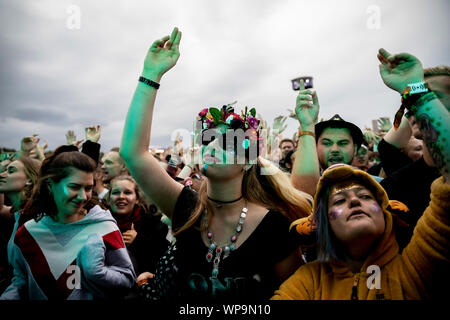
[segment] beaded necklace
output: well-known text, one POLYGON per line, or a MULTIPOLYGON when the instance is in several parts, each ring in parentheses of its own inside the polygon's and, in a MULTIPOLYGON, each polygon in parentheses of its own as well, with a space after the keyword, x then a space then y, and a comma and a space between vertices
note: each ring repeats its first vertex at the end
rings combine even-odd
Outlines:
POLYGON ((226 259, 231 252, 235 250, 235 244, 240 233, 241 233, 244 222, 246 217, 247 211, 247 201, 242 209, 240 217, 234 233, 230 240, 224 246, 219 246, 213 239, 213 235, 208 226, 207 225, 207 218, 205 214, 203 221, 207 228, 207 237, 209 241, 209 246, 208 251, 206 255, 206 259, 209 264, 213 260, 212 278, 217 278, 219 271, 219 265, 222 259, 226 259), (223 258, 221 257, 223 253, 223 258))

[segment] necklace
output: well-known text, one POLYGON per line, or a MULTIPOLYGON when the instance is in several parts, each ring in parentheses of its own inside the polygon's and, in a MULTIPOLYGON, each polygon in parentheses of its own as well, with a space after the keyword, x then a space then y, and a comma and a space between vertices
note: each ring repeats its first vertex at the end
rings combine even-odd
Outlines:
POLYGON ((228 201, 224 201, 213 199, 208 196, 208 199, 213 202, 214 202, 216 207, 220 207, 225 204, 229 204, 234 203, 242 199, 243 197, 243 195, 240 196, 240 197, 234 200, 228 201))
POLYGON ((215 242, 212 233, 207 225, 207 219, 205 214, 203 220, 206 225, 207 229, 207 235, 209 242, 209 246, 208 251, 206 255, 206 259, 209 264, 212 260, 213 261, 212 278, 217 278, 219 271, 219 265, 222 259, 226 259, 231 252, 235 250, 235 244, 239 235, 242 230, 243 225, 246 217, 247 211, 247 201, 242 209, 240 217, 234 233, 230 240, 226 243, 224 245, 220 246, 215 242), (223 253, 223 258, 221 257, 223 253), (213 260, 213 258, 214 254, 215 256, 213 260))

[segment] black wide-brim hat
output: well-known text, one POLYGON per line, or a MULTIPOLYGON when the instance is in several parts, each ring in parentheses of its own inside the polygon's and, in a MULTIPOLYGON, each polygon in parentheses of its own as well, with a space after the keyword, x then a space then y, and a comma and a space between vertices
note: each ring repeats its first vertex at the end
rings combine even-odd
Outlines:
POLYGON ((316 143, 324 130, 324 129, 329 128, 345 128, 349 129, 352 137, 353 141, 357 146, 359 148, 364 141, 363 134, 360 128, 354 124, 350 122, 345 121, 339 114, 335 114, 333 117, 326 121, 319 122, 315 125, 315 129, 316 143))

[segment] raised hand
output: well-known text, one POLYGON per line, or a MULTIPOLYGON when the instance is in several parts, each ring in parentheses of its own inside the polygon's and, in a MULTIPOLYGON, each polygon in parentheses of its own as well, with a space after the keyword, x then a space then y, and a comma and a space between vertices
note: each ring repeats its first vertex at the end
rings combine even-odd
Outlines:
POLYGON ((24 137, 21 141, 21 151, 26 154, 29 154, 37 145, 40 140, 40 139, 37 134, 33 134, 33 135, 28 137, 24 137))
POLYGON ((88 140, 93 142, 98 143, 99 140, 101 135, 101 126, 99 125, 95 126, 87 127, 85 129, 85 137, 87 142, 88 140))
POLYGON ((176 63, 180 55, 179 50, 179 45, 181 38, 182 33, 177 29, 179 28, 174 28, 170 36, 166 36, 158 40, 154 41, 147 54, 145 59, 143 72, 143 76, 152 80, 158 81, 161 76, 173 67, 176 63))
POLYGON ((316 124, 320 107, 317 95, 315 91, 307 89, 305 89, 304 82, 303 80, 300 80, 300 86, 299 93, 297 97, 296 106, 295 112, 299 121, 302 130, 309 130, 314 131, 314 125, 316 124))
POLYGON ((385 117, 382 117, 378 119, 377 123, 380 131, 385 133, 389 131, 392 127, 393 126, 391 122, 390 123, 389 118, 385 117))
POLYGON ((65 136, 66 136, 66 141, 67 145, 73 145, 79 148, 82 141, 84 141, 84 139, 78 140, 77 142, 77 138, 73 130, 68 130, 65 136))
POLYGON ((407 53, 403 53, 392 55, 384 49, 380 48, 377 57, 381 63, 379 66, 380 74, 384 83, 392 89, 402 94, 408 84, 424 81, 424 73, 422 64, 419 59, 412 55, 407 53))
POLYGON ((273 132, 277 134, 281 134, 287 127, 287 123, 286 125, 284 124, 287 118, 286 116, 280 116, 282 115, 278 116, 274 119, 273 128, 273 132))
POLYGON ((30 157, 33 158, 43 161, 45 158, 45 150, 48 146, 48 141, 46 140, 43 144, 39 145, 36 142, 36 144, 32 150, 30 152, 30 157))

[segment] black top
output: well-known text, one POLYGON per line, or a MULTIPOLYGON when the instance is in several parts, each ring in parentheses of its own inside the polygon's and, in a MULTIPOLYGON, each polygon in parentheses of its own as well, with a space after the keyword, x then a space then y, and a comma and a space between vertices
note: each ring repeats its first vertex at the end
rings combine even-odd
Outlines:
POLYGON ((427 165, 422 156, 422 158, 394 172, 384 179, 380 183, 387 192, 389 199, 403 202, 411 210, 407 217, 403 219, 413 227, 414 227, 424 211, 427 207, 430 201, 431 183, 440 176, 438 169, 427 165))
POLYGON ((137 232, 137 235, 133 242, 127 247, 129 255, 136 273, 138 275, 146 271, 154 273, 156 268, 156 265, 160 257, 165 253, 169 246, 169 242, 166 237, 168 233, 168 226, 161 221, 159 216, 155 216, 150 213, 144 212, 141 217, 140 225, 135 227, 137 232))
MULTIPOLYGON (((184 298, 220 301, 231 299, 236 300, 248 299, 255 300, 269 299, 280 284, 276 279, 273 271, 274 265, 287 257, 297 248, 297 244, 290 239, 289 232, 290 221, 280 212, 270 210, 253 232, 242 244, 225 259, 221 260, 217 279, 211 277, 213 266, 212 262, 208 263, 206 257, 208 250, 201 237, 201 233, 197 228, 201 221, 197 221, 196 227, 192 227, 177 236, 176 264, 178 268, 177 287, 180 295, 184 298)), ((175 206, 172 224, 175 231, 186 223, 197 202, 197 193, 186 186, 182 191, 175 206)))
POLYGON ((87 155, 95 161, 98 166, 100 151, 100 144, 87 140, 87 141, 83 143, 81 152, 87 155))
POLYGON ((383 139, 382 139, 378 145, 378 150, 381 162, 384 170, 387 176, 391 175, 392 173, 414 162, 404 153, 398 148, 389 143, 383 139))

